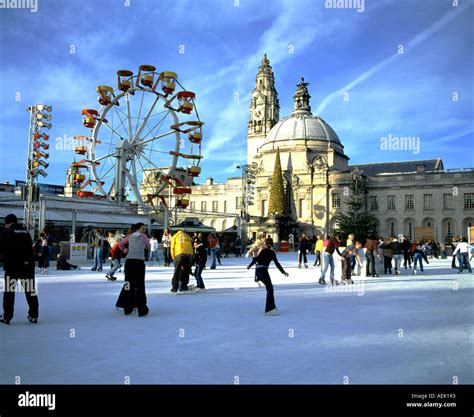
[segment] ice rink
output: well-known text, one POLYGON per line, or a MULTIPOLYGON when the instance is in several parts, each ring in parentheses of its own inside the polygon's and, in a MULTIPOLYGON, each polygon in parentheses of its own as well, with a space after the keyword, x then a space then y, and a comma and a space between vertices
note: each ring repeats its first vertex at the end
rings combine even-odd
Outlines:
POLYGON ((203 276, 207 291, 177 296, 170 293, 172 269, 157 266, 147 268, 146 285, 150 313, 147 317, 126 316, 114 306, 123 283, 123 274, 114 282, 106 281, 105 272, 91 272, 89 264, 77 271, 49 271, 47 275, 36 274, 41 314, 38 325, 28 323, 25 295, 17 292, 15 316, 10 325, 0 326, 0 384, 7 384, 306 384, 474 384, 473 275, 466 272, 459 276, 450 266, 450 260, 432 260, 421 276, 403 268, 400 276, 380 274, 378 278, 355 277, 355 285, 326 287, 317 284, 321 270, 312 266, 315 257, 310 255, 310 269, 297 269, 296 254, 277 254, 290 276, 286 278, 272 265, 271 272, 279 316, 264 315, 265 291, 253 281, 254 270, 247 271, 248 258, 222 259, 223 265, 214 270, 204 269, 203 276))

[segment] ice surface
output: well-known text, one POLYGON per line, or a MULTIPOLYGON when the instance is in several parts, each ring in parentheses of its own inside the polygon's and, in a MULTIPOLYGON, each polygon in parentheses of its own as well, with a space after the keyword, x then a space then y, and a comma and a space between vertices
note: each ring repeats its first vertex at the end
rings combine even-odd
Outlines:
MULTIPOLYGON (((274 266, 270 269, 280 316, 264 316, 265 290, 253 282, 254 270, 247 271, 248 258, 223 259, 223 265, 214 270, 205 269, 202 276, 208 291, 177 297, 170 293, 171 268, 149 267, 146 273, 146 286, 150 313, 147 317, 124 316, 122 310, 115 310, 115 302, 123 283, 123 274, 114 282, 106 281, 105 272, 91 272, 89 267, 76 271, 49 271, 47 275, 37 274, 40 314, 39 325, 28 324, 24 294, 17 293, 15 316, 10 325, 0 325, 0 384, 14 384, 20 376, 22 384, 183 384, 343 384, 452 384, 455 379, 461 384, 474 384, 473 301, 473 274, 458 275, 450 266, 450 260, 433 260, 426 266, 424 275, 414 275, 411 270, 402 269, 402 276, 382 275, 378 264, 379 278, 355 277, 356 285, 324 288, 318 284, 320 269, 312 266, 312 256, 309 269, 297 269, 296 254, 277 255, 290 276, 286 279, 274 266)), ((339 267, 335 277, 340 277, 339 267)))

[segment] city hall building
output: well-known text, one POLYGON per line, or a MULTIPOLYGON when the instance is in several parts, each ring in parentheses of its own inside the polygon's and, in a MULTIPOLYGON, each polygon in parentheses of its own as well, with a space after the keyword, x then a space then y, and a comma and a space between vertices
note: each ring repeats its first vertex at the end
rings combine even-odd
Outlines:
POLYGON ((343 141, 326 121, 311 112, 310 97, 306 82, 302 78, 293 96, 293 113, 289 116, 280 118, 280 109, 273 71, 266 54, 261 62, 256 79, 256 85, 251 96, 247 141, 247 164, 241 168, 244 177, 234 177, 223 183, 216 183, 209 177, 204 184, 193 186, 189 207, 181 213, 180 217, 196 217, 218 231, 239 230, 244 226, 250 237, 263 229, 276 237, 274 217, 268 215, 270 187, 277 151, 279 150, 284 181, 286 205, 287 212, 297 226, 296 234, 306 233, 311 236, 328 233, 336 226, 335 219, 336 214, 347 209, 347 190, 355 176, 365 183, 368 193, 368 209, 378 220, 378 233, 382 236, 394 236, 401 233, 413 240, 415 227, 424 226, 433 228, 436 241, 445 241, 456 235, 467 235, 467 228, 474 224, 474 168, 445 170, 441 159, 351 165, 349 156, 344 152, 343 141))

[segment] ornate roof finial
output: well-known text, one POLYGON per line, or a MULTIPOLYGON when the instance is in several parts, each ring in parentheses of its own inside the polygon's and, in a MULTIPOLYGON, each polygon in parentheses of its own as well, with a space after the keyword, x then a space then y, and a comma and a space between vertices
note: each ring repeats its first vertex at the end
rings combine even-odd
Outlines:
POLYGON ((292 115, 296 115, 303 114, 311 115, 310 96, 307 86, 310 84, 304 81, 304 77, 301 77, 301 83, 297 84, 297 88, 293 96, 294 102, 294 107, 292 115))

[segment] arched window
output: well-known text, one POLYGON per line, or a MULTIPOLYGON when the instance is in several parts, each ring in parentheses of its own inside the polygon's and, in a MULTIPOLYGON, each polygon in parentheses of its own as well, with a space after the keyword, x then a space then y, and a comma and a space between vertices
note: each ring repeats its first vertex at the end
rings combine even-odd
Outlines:
POLYGON ((404 230, 403 232, 406 237, 411 241, 414 239, 414 232, 415 222, 413 218, 408 218, 404 220, 404 230))
POLYGON ((451 240, 456 234, 455 223, 454 219, 450 218, 444 218, 442 224, 442 237, 444 238, 445 242, 451 242, 451 240))
POLYGON ((398 232, 398 227, 397 220, 392 218, 388 218, 386 222, 386 232, 387 236, 382 236, 384 237, 397 236, 398 232))

